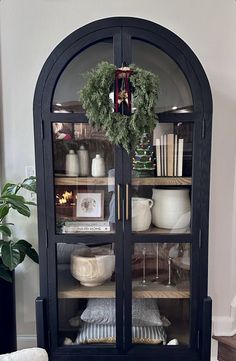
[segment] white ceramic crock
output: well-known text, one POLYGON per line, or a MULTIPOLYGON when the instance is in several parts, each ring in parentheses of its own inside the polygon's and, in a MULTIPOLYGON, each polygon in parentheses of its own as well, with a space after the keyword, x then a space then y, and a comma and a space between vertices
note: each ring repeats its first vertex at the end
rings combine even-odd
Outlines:
POLYGON ((80 256, 77 252, 73 252, 71 256, 71 272, 74 278, 80 281, 83 286, 92 287, 102 285, 106 280, 110 279, 115 268, 115 255, 96 255, 93 257, 88 257, 80 256))
POLYGON ((153 201, 150 199, 138 197, 132 197, 132 230, 135 231, 143 231, 147 230, 150 226, 151 222, 151 209, 153 205, 153 201))
POLYGON ((152 198, 154 202, 154 205, 152 209, 152 223, 157 227, 167 229, 178 229, 185 228, 189 227, 190 223, 190 205, 189 190, 181 188, 182 189, 153 189, 153 194, 152 198))

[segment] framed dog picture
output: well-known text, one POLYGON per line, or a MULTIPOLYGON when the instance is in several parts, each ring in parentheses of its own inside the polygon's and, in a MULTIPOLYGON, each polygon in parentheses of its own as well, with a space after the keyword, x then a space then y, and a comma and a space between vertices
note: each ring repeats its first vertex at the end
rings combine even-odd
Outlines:
POLYGON ((76 194, 76 216, 75 214, 76 219, 81 220, 103 220, 104 218, 104 191, 102 190, 98 190, 90 191, 92 190, 88 191, 83 191, 76 194))

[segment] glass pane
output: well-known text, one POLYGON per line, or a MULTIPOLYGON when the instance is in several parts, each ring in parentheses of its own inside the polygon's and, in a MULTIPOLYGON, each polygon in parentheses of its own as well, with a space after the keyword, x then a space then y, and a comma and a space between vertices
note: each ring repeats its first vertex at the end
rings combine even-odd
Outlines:
POLYGON ((113 64, 113 47, 112 38, 108 38, 87 48, 82 52, 75 57, 67 66, 62 73, 59 79, 55 89, 53 100, 52 111, 54 112, 67 113, 79 113, 83 111, 80 101, 80 91, 84 85, 86 80, 84 75, 102 61, 106 61, 113 64))
POLYGON ((138 40, 132 40, 132 46, 133 62, 135 65, 151 71, 159 76, 160 82, 160 96, 157 104, 156 111, 159 113, 168 111, 177 112, 191 112, 193 109, 193 102, 190 87, 182 71, 179 67, 168 55, 158 48, 145 42, 138 40))
POLYGON ((54 176, 55 192, 56 226, 56 233, 66 233, 101 232, 105 233, 114 232, 115 226, 115 181, 114 158, 114 147, 106 138, 103 132, 97 131, 86 123, 62 123, 54 122, 53 127, 54 176))
POLYGON ((133 343, 158 344, 176 344, 185 345, 189 343, 190 321, 190 244, 184 243, 135 243, 132 258, 132 331, 133 343))
POLYGON ((155 129, 152 135, 144 134, 138 145, 132 152, 133 165, 132 176, 132 229, 134 232, 157 233, 190 233, 191 205, 191 193, 192 175, 193 123, 159 123, 155 129))
POLYGON ((107 244, 96 246, 92 245, 60 243, 57 246, 57 269, 58 291, 58 342, 60 346, 65 345, 78 345, 104 343, 115 343, 116 308, 115 301, 115 253, 113 244, 107 244))

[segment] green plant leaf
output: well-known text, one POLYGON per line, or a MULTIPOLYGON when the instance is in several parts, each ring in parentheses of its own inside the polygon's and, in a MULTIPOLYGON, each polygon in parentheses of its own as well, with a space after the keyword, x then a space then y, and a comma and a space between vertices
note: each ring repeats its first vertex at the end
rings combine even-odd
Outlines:
POLYGON ((4 204, 0 206, 0 220, 3 220, 6 216, 8 214, 10 207, 8 204, 4 204))
POLYGON ((0 225, 0 232, 1 232, 10 237, 11 236, 11 232, 10 228, 6 225, 0 225))
POLYGON ((28 178, 27 178, 21 183, 21 187, 28 190, 32 192, 36 192, 36 177, 32 176, 28 178))
POLYGON ((25 204, 34 206, 38 205, 34 202, 26 201, 25 204))
MULTIPOLYGON (((0 239, 0 250, 1 252, 1 248, 2 246, 6 241, 2 239, 0 239)), ((1 257, 0 260, 1 261, 1 257)), ((1 263, 0 264, 1 266, 1 263)))
POLYGON ((34 248, 28 248, 26 251, 27 256, 33 261, 38 264, 39 262, 39 258, 38 254, 34 248))
POLYGON ((1 254, 2 260, 4 265, 9 268, 9 270, 13 271, 16 267, 20 262, 21 257, 19 249, 18 249, 14 247, 14 242, 10 241, 11 242, 6 242, 2 245, 1 250, 1 254))
POLYGON ((39 259, 38 254, 35 249, 34 249, 30 243, 25 240, 20 240, 16 242, 14 246, 15 248, 19 249, 20 252, 25 254, 30 258, 36 263, 39 263, 39 259))
POLYGON ((22 240, 17 240, 19 241, 15 242, 14 247, 19 247, 17 248, 24 250, 22 249, 31 248, 32 246, 28 241, 21 239, 22 240))
POLYGON ((11 272, 10 274, 9 270, 5 269, 4 265, 0 264, 0 278, 4 279, 5 281, 12 282, 12 281, 11 272))
POLYGON ((22 263, 24 261, 26 254, 25 253, 20 251, 20 262, 18 263, 22 263))
POLYGON ((26 202, 24 198, 24 197, 16 195, 8 195, 2 197, 12 208, 16 210, 21 214, 28 217, 30 216, 30 211, 29 207, 25 204, 26 202))
POLYGON ((17 189, 17 185, 12 183, 6 183, 2 190, 2 194, 1 192, 2 195, 11 194, 15 194, 15 193, 17 189))

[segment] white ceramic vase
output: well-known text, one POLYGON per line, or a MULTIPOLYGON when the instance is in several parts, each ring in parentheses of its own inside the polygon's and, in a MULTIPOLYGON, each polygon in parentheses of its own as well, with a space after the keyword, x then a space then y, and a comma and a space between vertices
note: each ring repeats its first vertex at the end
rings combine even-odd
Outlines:
POLYGON ((68 154, 66 156, 66 175, 69 176, 78 176, 79 174, 79 166, 78 155, 73 151, 75 150, 70 150, 68 154))
POLYGON ((143 231, 147 230, 150 226, 151 222, 151 209, 153 205, 153 201, 150 199, 138 197, 132 197, 132 230, 135 231, 143 231))
POLYGON ((190 205, 189 190, 181 188, 182 189, 153 189, 153 194, 152 198, 154 202, 154 205, 152 209, 152 223, 157 227, 167 229, 178 229, 185 228, 189 227, 190 223, 190 205))
POLYGON ((91 172, 93 177, 104 177, 105 175, 105 164, 104 160, 101 156, 100 154, 96 154, 96 156, 92 161, 92 172, 91 172))
POLYGON ((84 177, 89 175, 89 156, 88 152, 82 144, 77 152, 79 163, 79 175, 83 177, 84 175, 84 177))

